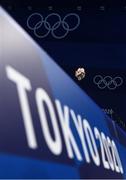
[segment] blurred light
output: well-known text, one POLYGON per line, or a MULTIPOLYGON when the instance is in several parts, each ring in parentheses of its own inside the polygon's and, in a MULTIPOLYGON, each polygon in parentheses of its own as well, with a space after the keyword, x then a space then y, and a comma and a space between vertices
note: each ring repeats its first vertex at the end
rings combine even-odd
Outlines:
POLYGON ((105 8, 104 6, 100 6, 99 8, 102 12, 103 10, 104 12, 105 8))
POLYGON ((77 6, 77 10, 80 11, 82 10, 82 6, 77 6))
POLYGON ((48 8, 49 10, 53 10, 53 6, 49 6, 48 8))
POLYGON ((28 10, 32 10, 32 7, 30 6, 27 7, 28 10))

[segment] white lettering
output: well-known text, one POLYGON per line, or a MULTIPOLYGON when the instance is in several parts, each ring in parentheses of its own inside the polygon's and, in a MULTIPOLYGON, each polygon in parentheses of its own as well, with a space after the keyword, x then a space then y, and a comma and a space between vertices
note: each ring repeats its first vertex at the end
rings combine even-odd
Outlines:
POLYGON ((37 148, 37 143, 34 130, 32 122, 32 119, 30 110, 27 96, 26 91, 27 89, 27 91, 31 91, 32 87, 31 86, 30 80, 24 76, 20 73, 10 66, 7 66, 6 69, 6 71, 8 79, 9 79, 15 83, 16 83, 19 99, 19 102, 20 104, 23 117, 23 119, 26 135, 29 147, 33 149, 37 148))
POLYGON ((52 102, 51 101, 51 100, 45 90, 41 88, 38 88, 36 91, 36 101, 38 109, 39 117, 40 115, 41 128, 42 128, 45 139, 49 148, 55 155, 59 155, 62 151, 62 143, 61 139, 58 125, 55 113, 52 102), (52 123, 53 129, 53 131, 55 135, 55 140, 53 140, 50 133, 49 132, 48 122, 44 107, 44 104, 45 102, 48 108, 48 112, 49 111, 52 123))

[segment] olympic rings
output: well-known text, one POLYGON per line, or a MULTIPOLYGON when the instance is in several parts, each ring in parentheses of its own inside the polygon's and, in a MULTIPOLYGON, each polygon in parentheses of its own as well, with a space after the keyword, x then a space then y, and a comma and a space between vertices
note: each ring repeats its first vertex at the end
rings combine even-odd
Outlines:
POLYGON ((110 90, 114 90, 115 89, 123 84, 123 78, 118 76, 114 78, 110 77, 112 76, 107 76, 103 77, 100 75, 96 75, 93 79, 94 84, 96 84, 97 85, 99 89, 105 89, 106 87, 110 90))
POLYGON ((35 36, 39 38, 44 38, 48 36, 51 32, 52 37, 54 37, 56 39, 62 39, 66 37, 69 32, 73 31, 79 27, 80 23, 80 16, 75 13, 69 13, 62 19, 60 15, 57 13, 53 13, 49 14, 44 20, 43 14, 42 16, 40 13, 34 13, 30 15, 27 20, 27 27, 31 30, 33 30, 35 36), (47 31, 41 34, 42 35, 38 34, 38 30, 43 27, 43 28, 47 31), (76 23, 75 24, 74 26, 67 22, 70 22, 70 18, 74 18, 76 23), (57 19, 56 22, 51 25, 51 23, 49 21, 50 18, 57 19), (33 18, 35 18, 35 17, 39 20, 35 23, 34 21, 33 23, 33 18), (58 34, 61 33, 60 28, 64 29, 63 30, 63 34, 58 34), (56 35, 57 30, 58 32, 56 35), (72 27, 70 27, 71 25, 72 27))

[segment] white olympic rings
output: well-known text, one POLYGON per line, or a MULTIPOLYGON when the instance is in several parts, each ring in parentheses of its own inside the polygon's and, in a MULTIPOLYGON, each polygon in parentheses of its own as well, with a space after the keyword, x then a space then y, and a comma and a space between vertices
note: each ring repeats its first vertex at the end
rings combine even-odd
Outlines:
POLYGON ((27 27, 32 30, 33 30, 34 33, 36 37, 40 38, 44 38, 48 36, 50 32, 52 36, 53 37, 57 39, 61 39, 67 36, 67 34, 71 31, 75 31, 73 30, 77 29, 80 24, 80 19, 79 15, 78 15, 75 13, 69 13, 62 19, 60 15, 57 13, 53 13, 49 14, 44 20, 43 14, 42 16, 40 13, 34 13, 30 15, 27 20, 27 27), (76 23, 73 27, 69 27, 72 26, 67 22, 69 18, 70 18, 73 17, 75 18, 77 22, 76 23), (47 32, 40 35, 39 33, 38 35, 38 30, 43 26, 47 32), (53 17, 58 20, 52 25, 51 24, 49 21, 50 17, 51 18, 53 17), (63 28, 64 32, 64 33, 59 35, 55 32, 58 30, 59 27, 59 31, 60 33, 60 28, 63 28), (33 18, 36 18, 34 17, 39 18, 38 22, 32 22, 33 18))
POLYGON ((107 76, 103 77, 100 75, 96 75, 93 79, 94 84, 96 84, 97 85, 99 89, 105 89, 106 87, 110 90, 114 90, 115 89, 123 84, 123 78, 118 76, 114 78, 110 77, 112 76, 107 76))

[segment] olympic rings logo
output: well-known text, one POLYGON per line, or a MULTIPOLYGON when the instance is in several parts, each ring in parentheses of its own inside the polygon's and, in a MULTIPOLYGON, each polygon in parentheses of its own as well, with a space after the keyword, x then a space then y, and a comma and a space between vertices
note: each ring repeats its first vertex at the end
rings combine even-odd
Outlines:
POLYGON ((68 33, 77 29, 80 24, 80 16, 75 13, 70 13, 66 15, 62 20, 61 16, 57 13, 52 13, 48 15, 48 16, 44 18, 40 13, 34 13, 30 15, 27 20, 27 27, 33 31, 35 36, 39 38, 44 38, 48 36, 51 32, 52 37, 56 38, 57 39, 61 39, 65 38, 68 34, 68 33), (73 24, 75 25, 72 25, 73 24))
POLYGON ((112 76, 107 76, 103 77, 100 75, 96 75, 93 79, 94 84, 96 84, 97 85, 99 89, 105 89, 106 87, 110 90, 115 90, 115 89, 123 84, 123 78, 118 76, 114 78, 110 77, 112 76))

